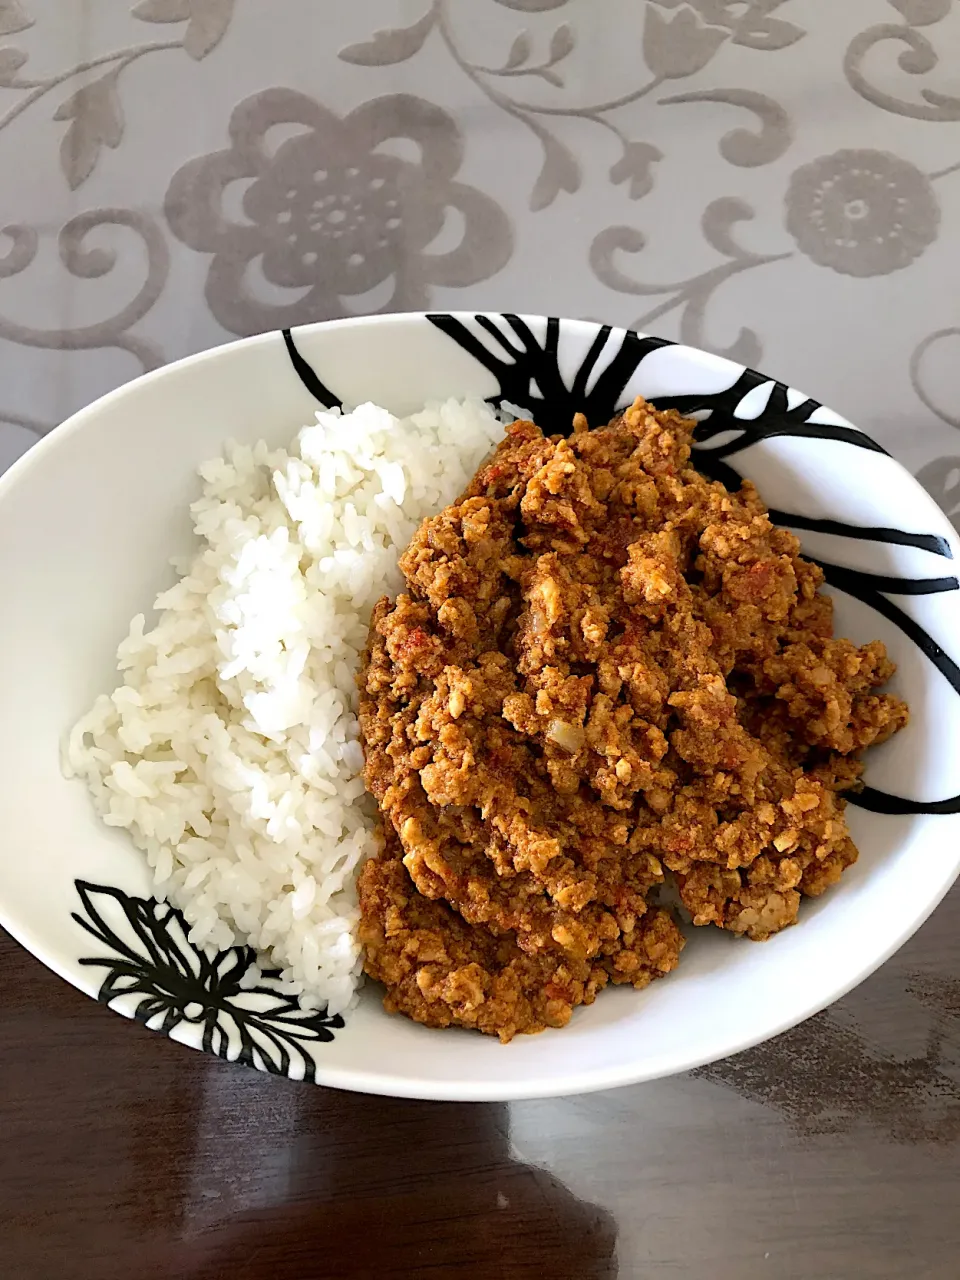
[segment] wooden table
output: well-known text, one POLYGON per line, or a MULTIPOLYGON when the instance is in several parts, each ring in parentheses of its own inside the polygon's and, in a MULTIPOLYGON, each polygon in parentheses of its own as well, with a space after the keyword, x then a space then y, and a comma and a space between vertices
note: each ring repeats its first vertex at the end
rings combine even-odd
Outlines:
POLYGON ((504 1105, 422 1103, 339 1093, 263 1075, 188 1050, 120 1018, 71 989, 5 936, 0 943, 0 1271, 5 1280, 248 1280, 479 1278, 742 1280, 958 1280, 960 1250, 960 892, 954 892, 917 936, 884 968, 839 1004, 768 1044, 688 1076, 585 1097, 504 1105))

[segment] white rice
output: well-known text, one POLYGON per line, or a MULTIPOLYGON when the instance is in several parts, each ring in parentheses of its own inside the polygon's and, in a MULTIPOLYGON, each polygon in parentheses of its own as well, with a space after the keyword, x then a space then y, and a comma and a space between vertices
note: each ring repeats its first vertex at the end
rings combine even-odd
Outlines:
POLYGON ((158 621, 149 631, 141 613, 117 652, 124 684, 100 698, 74 728, 64 749, 64 771, 84 779, 106 824, 126 828, 152 867, 155 892, 184 910, 193 943, 221 948, 247 942, 281 973, 286 988, 306 1005, 340 1013, 352 1005, 360 975, 355 879, 358 867, 373 848, 371 803, 364 794, 354 682, 374 602, 402 585, 396 559, 422 518, 455 499, 503 431, 498 419, 482 402, 452 400, 401 420, 371 403, 345 414, 321 411, 287 451, 234 445, 200 468, 203 495, 191 508, 200 549, 184 563, 174 562, 182 579, 155 599, 158 621))

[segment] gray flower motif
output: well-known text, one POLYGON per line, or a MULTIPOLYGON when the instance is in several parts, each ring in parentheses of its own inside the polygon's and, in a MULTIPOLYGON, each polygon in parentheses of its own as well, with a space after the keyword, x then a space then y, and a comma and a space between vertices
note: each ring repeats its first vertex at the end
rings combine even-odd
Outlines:
POLYGON ((629 141, 625 143, 623 155, 609 170, 610 181, 614 184, 627 183, 630 199, 637 200, 653 190, 654 182, 652 165, 663 158, 663 152, 657 147, 645 142, 629 141))
POLYGON ((404 93, 369 101, 342 119, 301 92, 272 88, 240 102, 230 121, 231 147, 190 161, 173 178, 165 200, 166 215, 174 234, 191 248, 213 255, 205 291, 212 313, 228 330, 239 334, 336 317, 348 310, 345 299, 358 299, 351 310, 379 312, 427 307, 431 285, 462 287, 486 278, 506 264, 512 249, 512 229, 504 212, 490 196, 455 180, 464 152, 456 124, 444 109, 404 93), (458 211, 463 230, 458 245, 443 252, 429 249, 443 230, 448 209, 458 211), (298 291, 296 299, 282 303, 254 295, 254 267, 271 286, 298 291), (226 211, 227 190, 244 181, 239 219, 226 211), (268 134, 281 125, 288 136, 272 149, 268 134), (393 142, 402 143, 402 156, 386 148, 393 142), (375 303, 365 296, 377 290, 375 303))
POLYGON ((681 4, 696 11, 707 26, 724 29, 733 37, 733 43, 760 50, 778 50, 787 47, 803 37, 805 32, 794 24, 769 16, 773 10, 780 8, 786 0, 654 0, 663 8, 676 8, 681 4))
POLYGON ((851 276, 866 277, 890 273, 911 264, 937 237, 941 213, 929 180, 913 165, 889 153, 872 150, 843 150, 820 157, 797 170, 791 178, 786 196, 786 226, 802 252, 818 264, 851 276))

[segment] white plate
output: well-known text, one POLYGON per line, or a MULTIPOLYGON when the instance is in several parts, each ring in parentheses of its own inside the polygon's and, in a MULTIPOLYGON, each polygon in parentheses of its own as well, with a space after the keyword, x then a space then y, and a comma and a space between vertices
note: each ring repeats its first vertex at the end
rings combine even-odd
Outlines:
POLYGON ((352 319, 236 342, 138 379, 83 410, 42 442, 0 480, 0 922, 44 963, 89 995, 189 1045, 284 1074, 357 1090, 442 1099, 510 1099, 599 1089, 682 1071, 744 1048, 799 1022, 860 982, 915 931, 960 871, 960 603, 955 560, 960 551, 951 525, 915 481, 864 434, 802 394, 713 355, 581 321, 437 314, 352 319), (893 687, 910 701, 909 728, 869 755, 867 805, 849 809, 861 859, 824 898, 803 902, 800 923, 760 947, 711 929, 695 930, 676 973, 641 993, 618 988, 576 1014, 564 1032, 517 1038, 508 1046, 466 1031, 437 1033, 384 1013, 372 986, 345 1023, 303 1013, 262 980, 257 991, 240 991, 236 980, 255 960, 244 950, 201 956, 188 944, 176 913, 152 900, 146 866, 123 834, 102 827, 82 786, 61 778, 57 748, 63 732, 113 680, 113 654, 131 616, 145 608, 169 577, 168 558, 190 546, 187 506, 196 493, 195 465, 220 450, 225 440, 287 442, 323 401, 375 401, 402 415, 431 399, 474 394, 526 408, 546 430, 566 428, 575 409, 602 423, 638 393, 704 416, 702 459, 754 478, 780 521, 796 528, 808 553, 831 565, 839 631, 859 641, 881 637, 899 666, 893 687))

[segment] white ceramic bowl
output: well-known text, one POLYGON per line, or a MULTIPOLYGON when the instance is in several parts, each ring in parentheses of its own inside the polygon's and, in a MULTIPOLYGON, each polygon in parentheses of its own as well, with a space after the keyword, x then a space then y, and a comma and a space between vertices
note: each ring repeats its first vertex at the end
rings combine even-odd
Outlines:
POLYGON ((681 1071, 751 1046, 819 1010, 868 975, 917 929, 956 878, 960 864, 960 594, 954 563, 960 544, 946 518, 905 471, 851 424, 794 390, 708 353, 578 321, 445 314, 376 317, 316 325, 230 344, 138 379, 75 415, 0 480, 0 922, 44 963, 89 995, 193 1047, 289 1075, 356 1090, 447 1099, 508 1099, 600 1089, 681 1071), (60 737, 99 692, 112 688, 115 648, 127 625, 169 578, 168 559, 189 547, 188 504, 196 492, 195 465, 218 452, 226 438, 286 443, 323 401, 376 402, 405 415, 429 399, 475 394, 526 407, 544 428, 564 429, 577 408, 598 424, 639 393, 704 417, 701 457, 716 471, 731 467, 755 480, 778 520, 798 531, 807 553, 828 564, 840 632, 860 641, 880 637, 900 666, 893 686, 912 707, 910 727, 869 756, 866 797, 849 813, 862 858, 824 898, 804 901, 799 925, 758 946, 712 929, 694 930, 677 971, 645 991, 608 990, 565 1029, 501 1044, 470 1032, 434 1032, 382 1012, 378 990, 369 985, 345 1024, 301 1012, 262 978, 254 991, 240 991, 236 980, 255 960, 242 950, 202 957, 189 945, 176 913, 151 899, 147 867, 124 835, 100 825, 83 785, 62 779, 58 756, 60 737))

